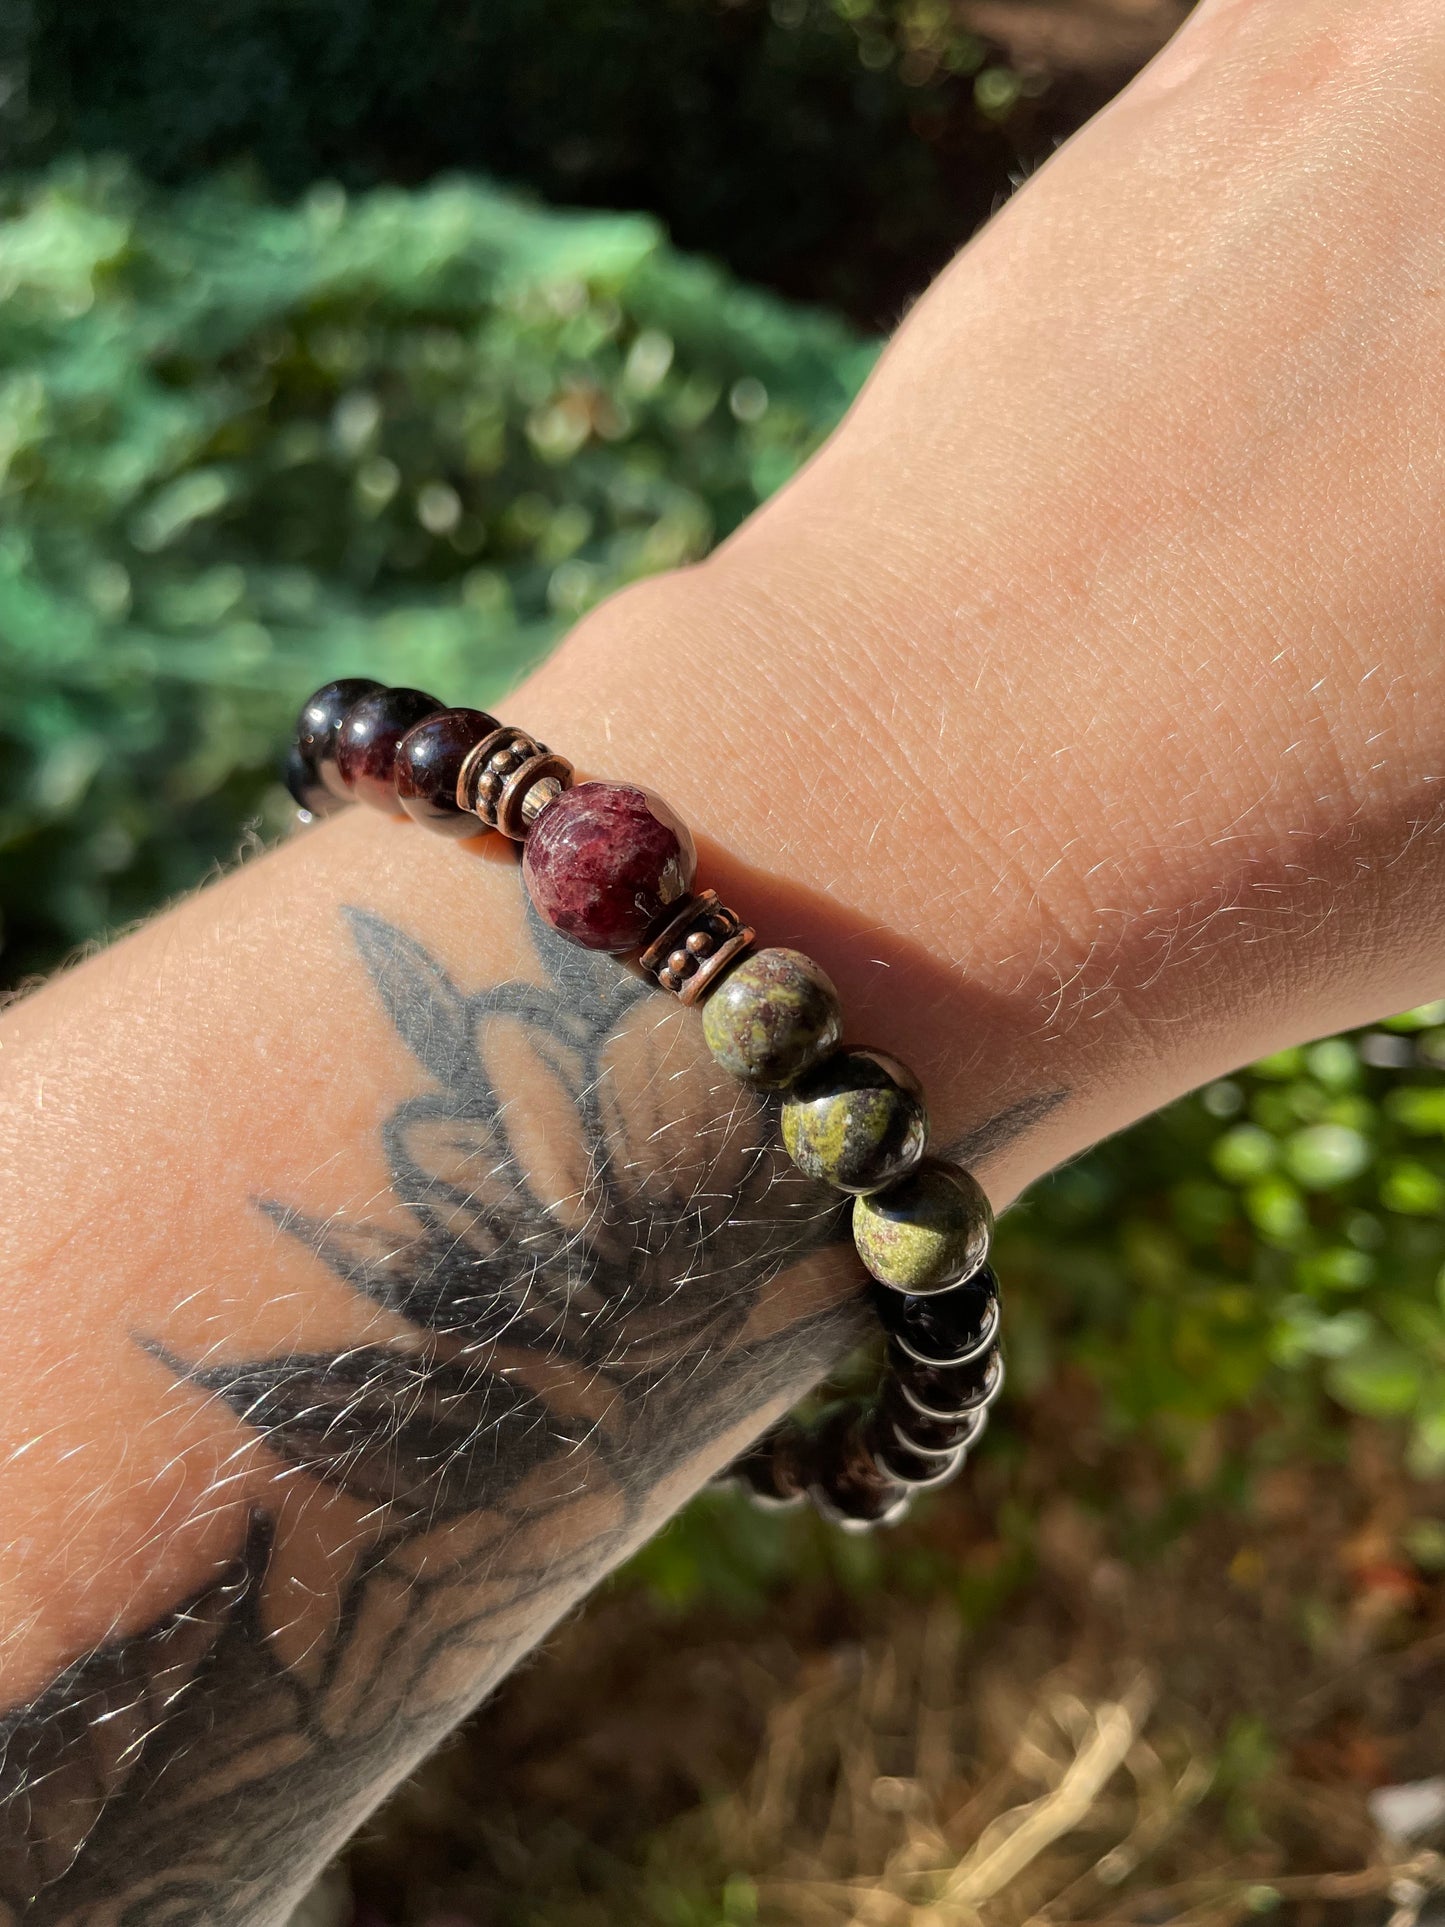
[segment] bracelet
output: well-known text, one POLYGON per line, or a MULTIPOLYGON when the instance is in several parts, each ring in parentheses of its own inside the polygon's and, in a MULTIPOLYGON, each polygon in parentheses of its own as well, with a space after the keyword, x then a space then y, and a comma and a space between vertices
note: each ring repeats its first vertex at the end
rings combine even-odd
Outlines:
POLYGON ((927 1154, 928 1116, 918 1081, 881 1050, 842 1045, 842 1012, 835 986, 813 961, 791 948, 754 948, 755 933, 709 889, 693 894, 696 854, 691 833, 662 799, 634 784, 574 781, 572 765, 533 737, 475 709, 449 709, 421 691, 344 678, 317 690, 301 711, 287 766, 287 785, 306 822, 357 799, 455 838, 497 833, 521 846, 523 878, 536 913, 563 936, 590 949, 635 956, 644 973, 686 1005, 701 1005, 703 1037, 714 1059, 742 1083, 779 1097, 782 1144, 799 1171, 853 1195, 852 1233, 886 1337, 886 1368, 873 1396, 836 1402, 811 1422, 782 1419, 725 1472, 769 1508, 810 1502, 844 1529, 863 1530, 901 1518, 914 1492, 954 1479, 982 1433, 1003 1381, 998 1283, 987 1261, 993 1222, 989 1201, 971 1172, 927 1154))

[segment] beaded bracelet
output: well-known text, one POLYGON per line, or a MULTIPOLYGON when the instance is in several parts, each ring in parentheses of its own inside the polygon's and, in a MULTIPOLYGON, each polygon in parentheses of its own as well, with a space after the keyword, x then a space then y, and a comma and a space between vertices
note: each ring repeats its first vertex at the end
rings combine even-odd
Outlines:
POLYGON ((572 764, 526 733, 475 709, 448 709, 423 692, 347 678, 318 689, 301 711, 287 766, 287 784, 306 822, 356 799, 456 838, 495 831, 521 846, 524 881, 537 913, 562 935, 587 948, 636 956, 643 971, 687 1006, 701 1006, 703 1036, 714 1059, 741 1082, 780 1097, 782 1142, 798 1170, 854 1196, 851 1228, 887 1341, 885 1373, 873 1397, 837 1402, 808 1425, 786 1417, 727 1470, 760 1504, 785 1507, 809 1498, 824 1516, 851 1531, 897 1520, 917 1489, 944 1485, 959 1473, 1003 1384, 997 1280, 986 1262, 993 1224, 989 1201, 969 1171, 926 1153, 928 1118, 918 1081, 881 1050, 842 1046, 842 1014, 836 989, 815 962, 791 948, 754 949, 755 933, 709 889, 693 895, 696 855, 690 831, 659 797, 633 784, 573 780, 572 764))

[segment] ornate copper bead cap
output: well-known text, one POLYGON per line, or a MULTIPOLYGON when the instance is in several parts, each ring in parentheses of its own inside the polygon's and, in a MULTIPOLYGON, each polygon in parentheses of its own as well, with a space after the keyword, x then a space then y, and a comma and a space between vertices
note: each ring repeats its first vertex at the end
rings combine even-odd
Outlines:
POLYGON ((504 725, 482 739, 469 752, 457 776, 456 797, 459 808, 475 813, 484 829, 496 829, 514 841, 522 841, 541 810, 573 783, 573 766, 521 729, 504 725))
POLYGON ((707 890, 686 899, 641 953, 639 962, 663 989, 677 996, 684 1005, 692 1005, 701 1000, 722 972, 752 945, 756 934, 730 909, 721 903, 715 891, 707 890))

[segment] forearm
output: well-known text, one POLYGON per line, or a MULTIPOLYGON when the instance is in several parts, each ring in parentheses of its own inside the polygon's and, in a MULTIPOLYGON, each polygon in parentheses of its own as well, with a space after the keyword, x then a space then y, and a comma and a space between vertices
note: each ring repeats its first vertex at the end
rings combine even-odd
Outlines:
MULTIPOLYGON (((0 1517, 5 1700, 51 1688, 7 1749, 12 1905, 43 1880, 36 1921, 172 1883, 179 1917, 267 1921, 313 1860, 557 1613, 819 1372, 848 1341, 855 1276, 834 1207, 786 1175, 769 1116, 713 1081, 688 1016, 524 930, 516 874, 359 813, 249 867, 17 1009, 3 1027, 10 1213, 0 1517), (209 1585, 203 1628, 165 1645, 164 1614, 209 1585), (98 1721, 84 1698, 99 1663, 130 1715, 98 1721), (164 1720, 130 1675, 184 1688, 164 1720), (91 1807, 72 1793, 78 1757, 103 1761, 91 1807)), ((717 559, 602 609, 507 708, 590 772, 656 785, 701 833, 702 881, 837 978, 856 1031, 925 1073, 940 1144, 964 1143, 998 1205, 1059 1158, 1198 1080, 1271 1045, 1408 1003, 1439 988, 1439 655, 1428 624, 1442 572, 1422 532, 1439 451, 1421 442, 1436 409, 1441 320, 1397 290, 1445 227, 1419 180, 1370 175, 1370 220, 1357 235, 1325 208, 1262 239, 1270 200, 1212 156, 1237 75, 1123 102, 1030 187, 911 319, 842 434, 808 474, 717 559), (1378 393, 1345 419, 1362 341, 1378 393), (1281 287, 1300 326, 1291 356, 1275 346, 1281 287), (1330 275, 1311 270, 1311 234, 1329 228, 1330 275)), ((1430 112, 1438 28, 1401 81, 1412 139, 1430 112)), ((1303 134, 1265 157, 1296 199, 1316 193, 1303 134)), ((1344 75, 1329 113, 1364 111, 1344 75)))
POLYGON ((247 869, 15 1012, 7 1027, 7 1196, 26 1200, 5 1311, 3 1701, 16 1709, 0 1757, 0 1918, 270 1921, 379 1796, 554 1619, 833 1359, 857 1329, 837 1201, 792 1174, 774 1144, 770 1111, 725 1085, 683 1014, 622 966, 526 929, 516 873, 357 815, 247 869))

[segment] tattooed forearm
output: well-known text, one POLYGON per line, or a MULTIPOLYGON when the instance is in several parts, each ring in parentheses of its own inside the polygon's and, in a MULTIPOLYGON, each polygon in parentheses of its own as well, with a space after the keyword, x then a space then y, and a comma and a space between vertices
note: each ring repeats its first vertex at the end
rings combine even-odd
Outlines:
MULTIPOLYGON (((825 1371, 861 1328, 846 1242, 846 1200, 797 1176, 778 1150, 771 1105, 724 1080, 710 1065, 690 1018, 618 963, 572 949, 534 925, 535 975, 468 992, 416 941, 367 912, 349 913, 350 934, 386 1017, 417 1063, 416 1086, 380 1126, 392 1191, 381 1223, 309 1217, 279 1198, 254 1205, 384 1320, 387 1336, 330 1354, 190 1357, 149 1331, 134 1341, 198 1399, 217 1401, 294 1476, 355 1510, 351 1566, 300 1632, 283 1584, 280 1522, 259 1510, 227 1571, 155 1625, 81 1659, 30 1705, 0 1719, 0 1924, 271 1923, 379 1796, 658 1516, 659 1490, 776 1400, 793 1397, 825 1371)), ((996 1136, 1032 1122, 1033 1108, 982 1128, 996 1136)))
POLYGON ((795 1295, 769 1289, 786 1273, 844 1262, 837 1200, 796 1177, 776 1152, 769 1109, 714 1076, 685 1022, 627 970, 534 931, 537 976, 466 993, 415 940, 359 910, 350 931, 382 1008, 418 1063, 417 1086, 381 1126, 393 1190, 410 1229, 308 1218, 277 1198, 256 1204, 352 1290, 395 1316, 396 1338, 324 1356, 184 1358, 151 1332, 136 1341, 200 1397, 220 1400, 282 1460, 358 1505, 360 1547, 327 1624, 303 1642, 282 1640, 274 1521, 258 1516, 230 1571, 156 1627, 84 1658, 32 1705, 0 1723, 0 1919, 36 1922, 258 1922, 274 1920, 316 1859, 544 1627, 641 1534, 656 1484, 772 1398, 805 1386, 849 1340, 846 1288, 795 1295))

